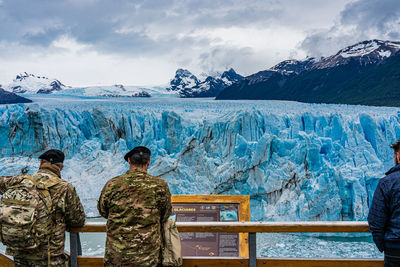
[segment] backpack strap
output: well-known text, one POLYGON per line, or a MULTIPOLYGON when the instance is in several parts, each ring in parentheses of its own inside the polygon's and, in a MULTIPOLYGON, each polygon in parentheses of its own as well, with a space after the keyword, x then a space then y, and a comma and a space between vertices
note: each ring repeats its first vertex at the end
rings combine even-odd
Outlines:
MULTIPOLYGON (((41 183, 36 183, 38 182, 34 180, 32 176, 27 176, 24 178, 32 182, 38 190, 41 196, 40 196, 42 200, 43 200, 48 210, 51 215, 53 224, 48 226, 48 230, 50 230, 53 228, 51 227, 55 225, 55 220, 52 208, 52 203, 51 196, 49 190, 49 188, 58 184, 63 181, 61 179, 42 173, 39 175, 43 175, 49 178, 45 181, 41 183), (46 201, 46 200, 50 199, 50 202, 46 201)), ((48 235, 47 238, 47 263, 48 267, 51 267, 51 262, 50 241, 50 236, 52 235, 48 235)))
POLYGON ((41 183, 44 187, 49 188, 53 186, 58 184, 63 181, 63 180, 57 177, 52 176, 44 173, 40 173, 40 175, 42 175, 48 177, 48 180, 45 181, 41 183))
POLYGON ((24 179, 31 181, 35 186, 38 190, 39 192, 42 196, 41 197, 49 211, 50 212, 52 212, 52 208, 51 197, 49 190, 49 188, 54 186, 63 181, 60 179, 44 173, 39 174, 48 177, 48 180, 38 183, 37 180, 32 177, 34 176, 28 175, 24 176, 24 179), (50 202, 45 200, 49 199, 50 197, 50 202))
POLYGON ((24 180, 27 180, 33 183, 37 190, 38 190, 40 197, 45 204, 49 212, 51 212, 52 205, 51 200, 49 201, 47 201, 50 196, 50 194, 47 188, 45 189, 41 189, 42 185, 41 187, 38 182, 31 176, 26 176, 25 175, 24 180))

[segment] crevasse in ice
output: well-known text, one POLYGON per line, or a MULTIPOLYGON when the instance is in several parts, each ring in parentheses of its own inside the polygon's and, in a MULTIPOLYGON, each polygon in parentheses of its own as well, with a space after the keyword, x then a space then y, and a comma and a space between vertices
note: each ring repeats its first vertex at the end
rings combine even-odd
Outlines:
POLYGON ((355 106, 317 105, 275 101, 232 101, 222 102, 211 100, 155 100, 108 102, 103 100, 87 102, 73 101, 61 104, 48 101, 25 105, 6 105, 0 107, 0 175, 16 175, 25 167, 33 173, 38 165, 37 156, 46 149, 55 148, 63 150, 67 157, 62 177, 74 184, 83 202, 88 216, 97 216, 96 203, 101 190, 107 180, 126 171, 128 167, 122 156, 136 145, 147 145, 153 152, 149 173, 166 179, 173 194, 247 194, 251 196, 252 220, 365 220, 376 184, 385 171, 393 165, 393 155, 388 145, 400 137, 400 124, 397 109, 355 106))

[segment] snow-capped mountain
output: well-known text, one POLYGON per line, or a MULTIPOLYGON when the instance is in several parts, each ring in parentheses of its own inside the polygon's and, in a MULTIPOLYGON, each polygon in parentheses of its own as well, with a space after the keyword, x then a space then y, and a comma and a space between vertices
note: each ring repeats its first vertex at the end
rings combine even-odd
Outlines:
MULTIPOLYGON (((250 85, 257 84, 264 82, 271 83, 275 83, 277 87, 285 83, 291 76, 296 75, 302 72, 302 71, 310 69, 317 60, 318 59, 309 57, 304 60, 286 60, 281 62, 269 69, 261 71, 243 78, 240 83, 236 85, 240 87, 244 84, 250 85)), ((253 92, 246 92, 251 94, 253 92)))
POLYGON ((186 88, 191 88, 199 84, 200 82, 198 78, 189 71, 185 69, 178 69, 175 74, 175 77, 171 80, 169 89, 167 90, 176 91, 181 91, 186 88))
POLYGON ((28 74, 27 71, 16 76, 12 83, 10 83, 7 87, 8 90, 14 93, 21 94, 50 94, 55 92, 60 91, 68 87, 63 84, 57 79, 50 79, 46 77, 41 76, 37 76, 33 74, 28 74))
POLYGON ((276 71, 287 74, 291 74, 293 73, 298 74, 303 71, 316 68, 321 69, 347 64, 349 61, 354 60, 360 63, 361 65, 374 64, 378 63, 395 54, 400 50, 400 42, 394 41, 388 41, 376 40, 374 39, 360 42, 354 45, 342 49, 334 55, 319 59, 309 57, 304 60, 286 60, 279 63, 270 69, 276 71))
POLYGON ((374 64, 378 63, 387 58, 397 53, 400 49, 400 42, 396 41, 385 41, 379 40, 373 39, 375 40, 367 40, 345 48, 341 50, 336 54, 329 57, 323 58, 318 62, 316 62, 310 67, 315 68, 325 68, 334 67, 340 65, 347 64, 350 60, 354 60, 358 61, 361 65, 374 64))
POLYGON ((317 60, 313 58, 308 58, 304 60, 286 60, 269 69, 251 75, 244 78, 239 82, 228 87, 219 94, 216 99, 255 99, 278 100, 287 100, 316 103, 331 103, 400 106, 400 94, 396 94, 400 89, 399 79, 400 75, 400 41, 369 40, 360 42, 340 50, 334 55, 317 60))
POLYGON ((375 39, 373 40, 369 40, 363 41, 340 50, 339 52, 331 56, 319 59, 309 57, 304 60, 286 60, 279 63, 270 69, 276 71, 286 74, 298 74, 303 71, 315 68, 322 69, 346 64, 352 60, 358 61, 361 65, 374 64, 378 63, 395 54, 400 50, 400 42, 394 41, 384 41, 375 39))
POLYGON ((271 70, 272 70, 287 74, 291 74, 293 73, 297 74, 303 71, 304 70, 309 69, 313 64, 317 62, 316 58, 310 57, 303 60, 286 60, 279 63, 271 68, 271 70))
POLYGON ((227 71, 224 71, 221 75, 220 77, 223 82, 228 86, 242 79, 243 77, 235 72, 233 68, 231 68, 227 71))
POLYGON ((177 69, 174 79, 171 79, 170 86, 167 90, 176 92, 182 97, 214 97, 218 95, 223 89, 242 79, 243 77, 236 73, 232 68, 222 73, 217 72, 212 75, 207 75, 201 74, 202 77, 199 79, 193 74, 189 71, 184 69, 177 69))
POLYGON ((169 91, 165 87, 157 86, 146 87, 140 86, 125 86, 120 84, 116 84, 111 86, 98 86, 74 87, 66 86, 56 79, 50 79, 46 77, 30 74, 26 72, 16 75, 16 78, 6 87, 7 91, 18 94, 50 94, 83 97, 149 97, 153 96, 166 97, 178 97, 177 93, 169 91))

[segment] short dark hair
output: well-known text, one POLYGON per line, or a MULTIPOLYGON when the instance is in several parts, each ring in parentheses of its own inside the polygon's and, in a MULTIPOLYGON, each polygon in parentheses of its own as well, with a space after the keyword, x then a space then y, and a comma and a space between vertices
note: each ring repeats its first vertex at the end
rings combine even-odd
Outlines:
POLYGON ((42 159, 43 163, 48 163, 58 166, 60 169, 63 165, 63 163, 61 162, 52 163, 52 162, 45 160, 42 159))
POLYGON ((393 150, 394 148, 394 152, 400 152, 400 139, 398 140, 390 146, 393 150))
POLYGON ((131 164, 135 165, 139 165, 141 166, 145 165, 149 162, 150 158, 150 155, 146 153, 134 153, 130 158, 131 164))

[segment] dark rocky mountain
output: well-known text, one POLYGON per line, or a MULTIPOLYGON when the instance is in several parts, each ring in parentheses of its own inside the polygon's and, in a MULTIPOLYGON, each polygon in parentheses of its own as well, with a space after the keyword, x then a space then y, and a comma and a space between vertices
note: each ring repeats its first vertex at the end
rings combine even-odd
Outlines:
POLYGON ((181 69, 177 69, 174 79, 170 83, 170 87, 166 90, 172 91, 176 91, 180 97, 214 97, 218 95, 223 89, 242 79, 243 77, 235 72, 232 68, 226 71, 221 74, 217 74, 213 76, 208 76, 203 80, 198 79, 197 77, 187 70, 181 69))
POLYGON ((381 106, 393 106, 400 107, 400 51, 395 55, 390 57, 381 64, 375 64, 362 75, 358 78, 351 81, 337 91, 336 97, 332 97, 332 102, 335 103, 358 104, 363 104, 381 106))
POLYGON ((305 61, 285 61, 268 70, 251 75, 228 87, 218 95, 216 99, 254 99, 277 100, 288 100, 315 103, 332 103, 378 105, 384 105, 391 106, 400 104, 400 98, 393 92, 394 88, 400 84, 399 76, 400 58, 400 42, 395 42, 372 40, 362 42, 341 50, 335 55, 317 61, 309 59, 305 61))
POLYGON ((308 59, 302 61, 300 60, 286 60, 278 64, 271 68, 271 70, 274 70, 283 73, 290 74, 294 73, 297 74, 303 71, 311 68, 314 63, 315 65, 316 59, 314 58, 306 58, 308 59))
POLYGON ((233 68, 231 68, 227 71, 224 71, 221 76, 221 79, 226 81, 227 85, 229 83, 233 83, 238 81, 242 79, 243 77, 235 72, 233 68))
POLYGON ((17 95, 17 94, 4 90, 0 85, 0 104, 7 104, 26 103, 30 103, 33 101, 31 100, 17 95))

